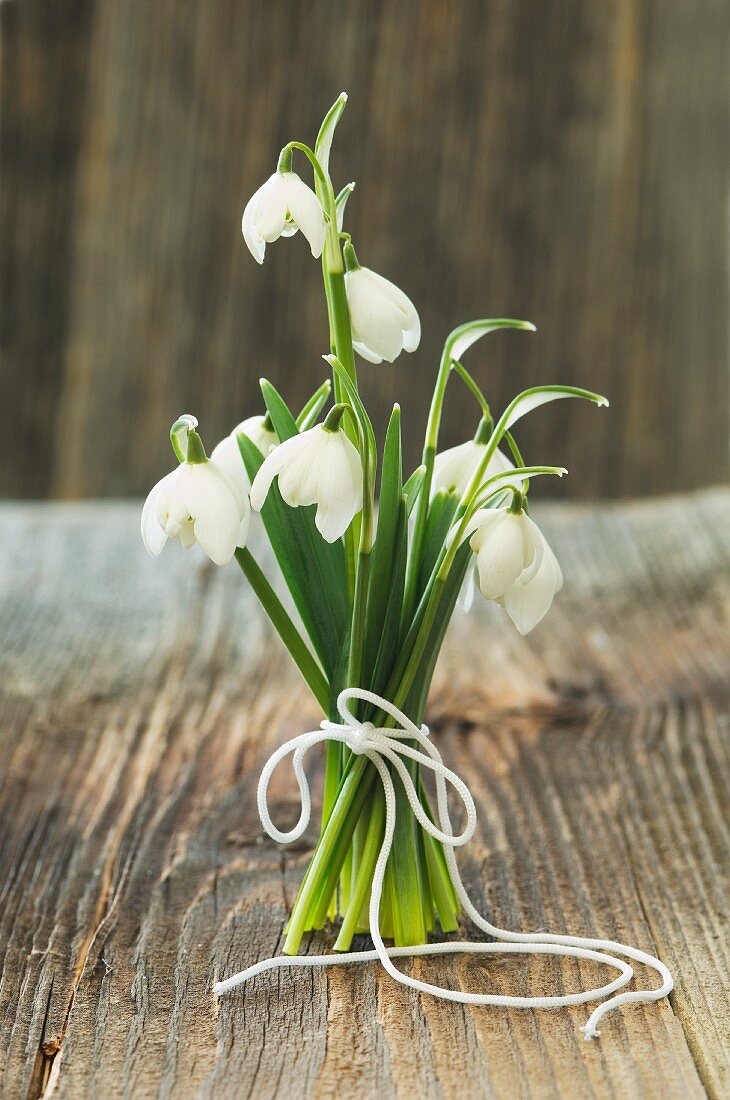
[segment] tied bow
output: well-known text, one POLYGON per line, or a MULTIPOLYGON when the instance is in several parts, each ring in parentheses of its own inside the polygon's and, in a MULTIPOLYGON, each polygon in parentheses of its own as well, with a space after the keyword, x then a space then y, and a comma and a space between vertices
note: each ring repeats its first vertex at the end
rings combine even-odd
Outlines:
POLYGON ((269 969, 300 966, 329 966, 378 960, 393 979, 422 993, 465 1004, 526 1008, 557 1008, 602 1000, 582 1029, 587 1039, 598 1036, 597 1024, 604 1014, 622 1004, 660 1000, 674 988, 672 974, 658 959, 639 949, 608 940, 541 933, 519 933, 495 927, 477 911, 463 885, 454 852, 469 841, 476 830, 476 812, 473 797, 463 780, 443 763, 440 753, 431 740, 427 726, 417 727, 398 707, 374 693, 360 688, 345 688, 336 701, 342 723, 323 720, 319 729, 293 737, 274 752, 265 765, 258 784, 257 803, 262 824, 269 837, 284 845, 300 838, 307 828, 311 817, 311 794, 303 763, 307 751, 319 743, 335 740, 346 745, 353 753, 367 757, 379 773, 385 798, 385 824, 383 840, 373 874, 369 907, 369 929, 375 950, 316 956, 279 956, 256 963, 240 973, 216 984, 215 992, 220 996, 269 969), (385 948, 379 926, 379 914, 386 866, 392 849, 396 817, 395 787, 389 763, 400 778, 413 813, 424 830, 442 845, 451 882, 466 913, 478 928, 500 942, 451 941, 398 948, 385 948), (561 996, 529 997, 475 993, 445 988, 415 978, 395 968, 392 958, 455 954, 464 953, 490 954, 501 953, 551 954, 595 961, 619 970, 619 977, 599 988, 561 996), (267 799, 269 781, 278 764, 290 754, 300 794, 301 810, 298 822, 290 831, 280 831, 271 820, 267 799), (425 812, 404 759, 432 771, 436 785, 438 825, 433 823, 425 812), (633 968, 615 954, 622 955, 653 968, 663 980, 659 989, 614 994, 632 980, 633 968), (358 720, 349 703, 368 702, 391 719, 395 726, 378 726, 358 720), (458 794, 467 816, 462 833, 454 834, 448 809, 447 784, 458 794))

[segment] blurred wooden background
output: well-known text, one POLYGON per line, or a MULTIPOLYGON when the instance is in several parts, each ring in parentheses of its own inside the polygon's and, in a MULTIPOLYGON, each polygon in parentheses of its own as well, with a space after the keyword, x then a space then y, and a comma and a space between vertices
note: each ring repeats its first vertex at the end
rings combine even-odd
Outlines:
MULTIPOLYGON (((313 139, 323 111, 342 88, 351 93, 331 164, 338 183, 358 180, 348 219, 362 261, 399 283, 417 303, 425 327, 421 349, 391 366, 362 366, 362 388, 381 428, 391 401, 405 401, 409 457, 415 461, 439 348, 450 327, 472 317, 508 315, 533 319, 540 334, 490 336, 468 358, 497 409, 518 389, 539 381, 579 383, 604 392, 613 400, 609 414, 567 402, 536 414, 521 434, 528 459, 564 463, 573 475, 550 490, 575 496, 640 494, 688 488, 725 478, 728 458, 728 54, 729 4, 716 0, 571 0, 552 5, 508 0, 339 0, 129 0, 6 0, 2 4, 2 201, 0 212, 3 425, 0 434, 0 495, 68 497, 143 493, 170 465, 166 431, 179 412, 197 412, 208 446, 259 405, 257 378, 266 374, 298 406, 323 376, 326 325, 318 269, 300 238, 271 247, 260 270, 244 247, 238 224, 245 200, 273 169, 279 148, 290 138, 313 139)), ((444 442, 458 442, 474 423, 474 409, 455 385, 448 413, 444 442)))

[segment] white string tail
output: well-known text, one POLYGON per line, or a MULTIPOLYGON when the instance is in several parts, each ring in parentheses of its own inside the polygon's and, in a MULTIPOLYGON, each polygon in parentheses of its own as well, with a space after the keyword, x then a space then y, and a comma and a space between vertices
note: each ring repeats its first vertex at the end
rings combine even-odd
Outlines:
POLYGON ((588 1040, 599 1035, 598 1024, 607 1013, 625 1004, 653 1002, 667 996, 674 986, 671 972, 660 960, 639 949, 610 940, 539 933, 519 933, 495 927, 478 912, 467 893, 458 870, 455 849, 468 843, 476 829, 475 802, 466 784, 444 764, 437 748, 430 740, 428 726, 417 727, 392 703, 365 689, 347 688, 337 697, 342 723, 322 721, 320 729, 294 737, 276 750, 264 766, 258 786, 257 801, 262 824, 269 837, 283 844, 299 839, 309 824, 312 798, 302 762, 308 750, 323 741, 336 740, 346 745, 353 753, 366 756, 378 771, 385 795, 385 834, 373 874, 369 911, 369 928, 374 950, 331 955, 283 956, 263 960, 214 986, 219 997, 266 970, 288 967, 329 966, 379 961, 393 979, 420 992, 463 1004, 520 1008, 557 1008, 599 1001, 582 1030, 588 1040), (395 790, 388 764, 398 773, 412 810, 422 828, 443 845, 448 871, 461 905, 475 926, 499 942, 452 941, 399 948, 386 948, 379 928, 379 913, 386 867, 393 843, 396 814, 395 790), (486 954, 507 953, 563 956, 594 961, 617 970, 619 975, 603 986, 581 992, 555 996, 517 996, 471 993, 442 987, 415 978, 398 970, 391 960, 395 958, 458 954, 486 954), (268 783, 277 765, 290 754, 301 797, 301 813, 298 823, 288 832, 279 831, 270 818, 267 801, 268 783), (414 761, 433 773, 436 785, 438 826, 432 822, 424 810, 403 758, 414 761), (633 969, 627 959, 653 968, 662 980, 657 989, 617 993, 633 979, 633 969), (359 721, 350 708, 350 702, 368 702, 395 721, 396 728, 379 727, 359 721), (447 803, 447 783, 456 791, 466 811, 466 824, 459 835, 453 831, 447 803))

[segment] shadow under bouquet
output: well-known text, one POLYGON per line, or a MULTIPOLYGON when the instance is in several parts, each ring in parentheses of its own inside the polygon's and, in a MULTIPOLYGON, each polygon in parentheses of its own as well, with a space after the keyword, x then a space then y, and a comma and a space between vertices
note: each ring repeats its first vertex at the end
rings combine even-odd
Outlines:
MULTIPOLYGON (((294 140, 282 149, 275 172, 254 194, 243 213, 243 236, 256 261, 263 263, 267 244, 300 231, 321 263, 330 335, 328 377, 296 416, 269 380, 260 382, 265 411, 242 422, 207 456, 193 416, 183 415, 170 429, 178 467, 155 486, 143 507, 142 534, 147 550, 158 555, 168 538, 199 545, 220 566, 235 558, 325 715, 320 729, 296 738, 276 752, 262 774, 258 802, 266 832, 282 843, 300 836, 309 820, 311 802, 301 760, 313 745, 325 744, 326 760, 320 834, 288 920, 282 958, 261 963, 216 987, 219 994, 269 966, 379 959, 396 979, 441 997, 481 1004, 551 1007, 600 998, 626 985, 632 967, 606 952, 608 948, 659 969, 665 985, 653 994, 624 994, 614 1000, 663 996, 668 979, 659 960, 608 941, 504 932, 476 912, 459 878, 453 850, 475 832, 475 810, 468 788, 444 764, 422 723, 432 676, 449 622, 458 602, 467 610, 475 593, 500 603, 523 635, 543 619, 563 581, 558 561, 528 511, 532 478, 566 473, 561 467, 526 464, 511 430, 521 418, 547 402, 572 396, 606 406, 604 397, 573 386, 545 385, 524 390, 496 417, 463 359, 472 344, 497 329, 535 330, 527 321, 485 318, 461 325, 447 337, 436 375, 420 466, 405 478, 402 461, 399 406, 392 410, 381 455, 359 391, 357 357, 376 364, 416 350, 420 340, 419 314, 402 289, 360 263, 343 219, 353 183, 336 192, 329 171, 331 144, 348 97, 341 95, 326 115, 313 148, 294 140), (406 976, 389 961, 396 956, 461 950, 540 952, 592 959, 619 970, 620 976, 599 990, 559 997, 513 998, 442 989, 406 976), (279 832, 267 813, 266 789, 273 767, 290 752, 303 801, 301 819, 290 832, 279 832), (445 392, 451 378, 466 386, 475 400, 474 437, 449 450, 437 451, 445 392), (251 508, 259 513, 291 600, 286 606, 246 544, 251 508), (500 942, 428 944, 430 934, 457 932, 461 912, 500 942), (304 934, 339 921, 333 956, 298 956, 304 934), (455 834, 448 815, 447 783, 465 804, 467 822, 462 834, 455 834), (353 935, 369 931, 375 950, 351 953, 353 935), (293 169, 295 154, 311 170, 312 188, 293 169)), ((590 1019, 585 1033, 592 1036, 604 1005, 590 1019)))

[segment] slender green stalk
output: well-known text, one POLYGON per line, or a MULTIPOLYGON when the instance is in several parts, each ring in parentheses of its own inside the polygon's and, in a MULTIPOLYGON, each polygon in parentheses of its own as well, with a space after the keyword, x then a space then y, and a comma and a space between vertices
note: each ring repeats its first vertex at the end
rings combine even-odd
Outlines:
POLYGON ((407 571, 403 610, 403 623, 409 624, 415 606, 429 506, 434 466, 445 393, 450 374, 450 350, 447 342, 442 355, 429 413, 422 457, 424 472, 423 481, 415 507, 415 515, 412 539, 407 571))
MULTIPOLYGON (((389 860, 393 878, 393 931, 395 942, 400 946, 410 946, 426 942, 427 932, 423 907, 424 884, 421 872, 418 832, 420 828, 412 811, 401 780, 391 769, 395 790, 396 814, 393 846, 389 860)), ((412 779, 417 780, 417 764, 408 761, 408 769, 412 779)))
POLYGON ((382 787, 374 792, 371 802, 370 814, 361 849, 358 855, 357 866, 348 906, 343 912, 343 921, 334 947, 335 951, 346 951, 350 949, 352 938, 357 930, 370 893, 373 875, 383 837, 385 814, 385 799, 382 787))
POLYGON ((264 573, 247 548, 238 548, 235 552, 236 559, 272 623, 324 713, 328 714, 330 689, 326 678, 264 573))
POLYGON ((323 907, 325 915, 363 806, 378 773, 366 757, 358 756, 343 779, 337 800, 319 840, 290 916, 287 935, 283 950, 285 954, 296 954, 305 931, 312 926, 311 920, 323 907))

